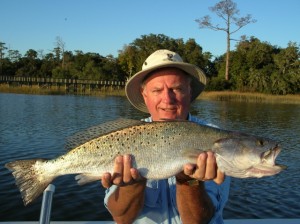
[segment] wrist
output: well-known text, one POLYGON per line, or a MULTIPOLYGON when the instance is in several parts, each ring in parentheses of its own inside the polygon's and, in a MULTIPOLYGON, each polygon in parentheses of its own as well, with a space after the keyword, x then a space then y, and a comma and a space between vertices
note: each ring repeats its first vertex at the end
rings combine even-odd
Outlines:
POLYGON ((180 184, 182 184, 188 181, 194 180, 195 179, 191 177, 187 175, 186 175, 182 172, 178 173, 175 177, 176 177, 176 182, 180 184))
POLYGON ((200 181, 196 179, 184 180, 177 180, 176 178, 176 183, 180 185, 193 186, 198 186, 200 185, 200 181))

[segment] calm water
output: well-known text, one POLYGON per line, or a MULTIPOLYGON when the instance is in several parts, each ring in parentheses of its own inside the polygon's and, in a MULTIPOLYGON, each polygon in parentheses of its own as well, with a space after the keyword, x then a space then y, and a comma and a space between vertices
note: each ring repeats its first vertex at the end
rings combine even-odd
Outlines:
MULTIPOLYGON (((8 161, 33 158, 53 158, 65 152, 64 145, 67 137, 77 132, 99 123, 121 117, 138 119, 147 115, 137 111, 122 97, 55 96, 42 96, 7 94, 0 94, 0 221, 34 221, 39 219, 41 197, 34 203, 24 208, 19 191, 15 185, 13 177, 4 166, 8 161)), ((259 179, 232 179, 230 199, 224 213, 224 218, 236 219, 241 218, 300 218, 300 187, 299 183, 300 175, 300 105, 281 105, 203 101, 198 101, 193 106, 193 114, 203 118, 225 129, 238 130, 275 139, 280 142, 283 149, 277 160, 280 163, 288 166, 288 170, 276 176, 259 179)), ((55 180, 56 190, 54 197, 51 219, 59 221, 66 220, 112 220, 103 205, 104 190, 99 182, 78 187, 73 175, 60 177, 55 180)))

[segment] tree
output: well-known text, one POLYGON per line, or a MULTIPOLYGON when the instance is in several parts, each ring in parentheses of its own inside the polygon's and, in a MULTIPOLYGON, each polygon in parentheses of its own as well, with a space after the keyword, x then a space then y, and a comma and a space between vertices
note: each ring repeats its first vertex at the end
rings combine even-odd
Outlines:
POLYGON ((288 47, 284 49, 280 49, 279 53, 273 56, 274 58, 275 66, 276 66, 271 77, 272 87, 272 93, 277 94, 299 93, 300 87, 300 59, 299 61, 300 55, 299 46, 293 42, 289 42, 288 47))
POLYGON ((202 48, 196 43, 194 39, 190 39, 185 42, 181 39, 174 39, 169 37, 162 34, 154 35, 156 34, 150 34, 148 35, 143 35, 139 38, 135 39, 131 44, 125 45, 122 51, 119 51, 118 62, 120 67, 126 74, 128 78, 133 74, 139 71, 142 67, 143 63, 147 57, 155 51, 159 49, 168 49, 176 52, 182 57, 184 61, 194 64, 205 70, 209 64, 209 60, 208 55, 204 56, 202 52, 202 48))
POLYGON ((21 55, 18 50, 8 50, 8 57, 11 62, 17 62, 21 57, 21 55))
POLYGON ((38 52, 32 49, 29 49, 25 54, 23 58, 20 59, 18 64, 19 64, 16 74, 17 76, 30 77, 35 77, 39 76, 39 73, 41 64, 41 60, 37 58, 38 52))
POLYGON ((239 15, 239 10, 237 9, 237 5, 231 0, 223 0, 219 2, 213 7, 209 7, 210 11, 214 12, 219 17, 223 20, 225 21, 225 27, 219 27, 219 25, 214 25, 211 23, 211 19, 209 15, 204 16, 203 18, 198 19, 194 20, 199 24, 199 28, 207 28, 216 31, 222 31, 226 32, 227 36, 227 42, 226 61, 225 80, 229 80, 230 46, 231 35, 239 30, 243 27, 250 23, 253 23, 257 21, 253 19, 252 19, 250 14, 249 16, 249 14, 243 17, 237 17, 235 16, 239 15), (231 27, 233 23, 237 27, 232 31, 231 32, 231 27))
POLYGON ((118 62, 118 63, 121 68, 126 74, 126 79, 129 79, 133 74, 134 67, 135 65, 135 61, 137 61, 137 49, 135 46, 125 45, 122 51, 119 51, 118 62))
POLYGON ((64 68, 65 64, 65 43, 60 36, 57 36, 56 39, 56 43, 55 41, 56 48, 54 50, 56 54, 58 57, 59 59, 61 54, 62 62, 61 67, 64 68))
POLYGON ((2 75, 2 70, 3 62, 4 54, 4 50, 8 49, 7 48, 6 46, 5 48, 5 43, 4 42, 0 42, 0 75, 2 75))
POLYGON ((230 71, 231 76, 230 81, 232 88, 239 91, 248 91, 269 92, 270 76, 274 68, 274 64, 272 55, 277 52, 277 48, 274 47, 267 42, 262 42, 258 39, 252 36, 249 40, 245 39, 239 42, 236 46, 236 50, 231 52, 230 63, 230 71))

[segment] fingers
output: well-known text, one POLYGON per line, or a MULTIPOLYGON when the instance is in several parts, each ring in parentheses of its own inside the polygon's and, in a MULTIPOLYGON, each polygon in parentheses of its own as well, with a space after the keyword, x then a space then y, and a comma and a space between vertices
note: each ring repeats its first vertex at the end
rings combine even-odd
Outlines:
POLYGON ((208 169, 207 164, 208 166, 207 162, 208 154, 206 153, 202 153, 198 156, 197 163, 197 168, 194 175, 197 179, 204 180, 207 178, 207 171, 206 166, 208 169))
POLYGON ((112 176, 112 178, 113 184, 118 185, 120 185, 123 181, 123 156, 117 156, 115 160, 114 167, 114 172, 112 176))
POLYGON ((184 167, 184 174, 192 178, 204 181, 209 180, 214 180, 217 184, 221 184, 224 180, 225 178, 225 174, 219 170, 217 166, 216 159, 213 152, 203 152, 198 156, 197 160, 197 164, 186 164, 184 167))
POLYGON ((213 179, 215 183, 217 183, 219 185, 223 183, 225 179, 225 174, 221 171, 218 169, 217 173, 217 177, 213 179))
POLYGON ((124 167, 123 174, 123 180, 124 184, 127 184, 131 182, 132 181, 131 168, 132 164, 131 163, 131 156, 129 155, 124 155, 123 158, 124 165, 123 169, 124 167))
POLYGON ((206 167, 204 179, 206 179, 210 180, 215 178, 217 174, 217 167, 216 160, 214 154, 215 153, 209 152, 205 153, 207 154, 206 164, 205 167, 206 167))
POLYGON ((132 158, 130 155, 126 155, 122 156, 120 155, 115 158, 114 165, 114 170, 112 176, 110 173, 106 173, 102 176, 101 183, 102 181, 102 186, 106 188, 110 187, 113 184, 119 186, 121 186, 130 185, 141 181, 146 179, 139 175, 138 169, 132 168, 132 158))
POLYGON ((105 188, 109 188, 112 184, 111 183, 111 175, 110 173, 107 173, 103 174, 103 175, 101 179, 102 186, 105 188))

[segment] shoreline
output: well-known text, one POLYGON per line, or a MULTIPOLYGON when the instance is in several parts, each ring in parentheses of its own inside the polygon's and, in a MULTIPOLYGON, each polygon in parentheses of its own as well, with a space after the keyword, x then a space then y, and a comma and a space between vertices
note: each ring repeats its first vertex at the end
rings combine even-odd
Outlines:
POLYGON ((224 101, 246 102, 268 103, 292 104, 300 104, 300 94, 292 95, 291 94, 285 95, 275 95, 259 93, 244 92, 232 91, 212 91, 206 92, 204 91, 197 99, 209 100, 224 101))
MULTIPOLYGON (((247 102, 270 103, 293 104, 300 104, 300 94, 292 95, 291 94, 285 95, 275 95, 259 93, 244 92, 232 91, 204 91, 196 100, 207 100, 224 101, 247 102)), ((38 86, 10 86, 6 84, 0 84, 0 93, 28 94, 35 95, 73 95, 96 96, 125 96, 124 88, 114 89, 110 88, 106 89, 81 92, 67 92, 61 88, 42 88, 38 86)))

